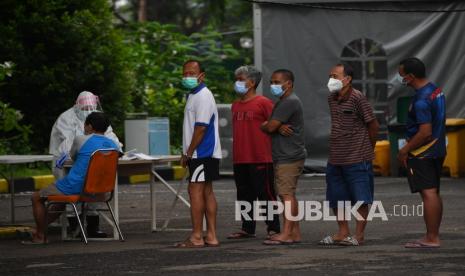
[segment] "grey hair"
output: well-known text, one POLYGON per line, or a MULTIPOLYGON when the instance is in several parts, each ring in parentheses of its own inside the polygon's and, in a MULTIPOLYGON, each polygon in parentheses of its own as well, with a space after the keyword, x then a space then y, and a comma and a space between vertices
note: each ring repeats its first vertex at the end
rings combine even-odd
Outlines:
POLYGON ((235 70, 235 76, 241 75, 245 75, 246 78, 251 80, 254 81, 255 85, 255 88, 257 88, 260 82, 262 77, 262 73, 255 67, 250 65, 243 65, 245 66, 241 66, 235 70))

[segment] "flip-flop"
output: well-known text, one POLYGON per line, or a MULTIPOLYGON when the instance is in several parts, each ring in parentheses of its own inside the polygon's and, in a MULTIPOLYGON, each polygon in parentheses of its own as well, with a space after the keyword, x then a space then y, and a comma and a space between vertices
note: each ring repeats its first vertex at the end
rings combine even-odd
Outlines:
POLYGON ((26 241, 21 241, 21 244, 24 245, 44 245, 48 244, 48 241, 40 241, 28 240, 24 240, 26 241))
POLYGON ((318 245, 326 246, 339 245, 339 243, 343 240, 336 240, 332 238, 333 237, 328 235, 318 242, 318 245))
POLYGON ((356 238, 348 236, 349 237, 347 237, 338 243, 338 245, 345 246, 360 246, 361 244, 356 238))
POLYGON ((220 245, 219 241, 218 243, 213 243, 207 242, 207 240, 206 236, 203 237, 204 241, 205 247, 219 247, 220 245))
POLYGON ((255 234, 251 234, 244 232, 236 232, 231 234, 226 238, 229 239, 242 239, 255 238, 256 236, 255 234))
POLYGON ((190 239, 186 239, 184 242, 180 242, 175 244, 174 247, 177 248, 204 248, 205 246, 205 244, 199 245, 194 244, 190 239))
POLYGON ((408 242, 403 246, 406 248, 416 248, 425 249, 440 248, 440 245, 432 244, 427 244, 421 241, 411 241, 413 242, 408 242))
POLYGON ((295 242, 291 241, 289 241, 275 240, 269 239, 262 242, 264 243, 262 244, 271 246, 286 245, 291 245, 295 242))
POLYGON ((278 234, 279 234, 279 232, 271 231, 270 230, 267 234, 267 239, 270 239, 274 236, 278 234))
POLYGON ((220 245, 220 243, 215 243, 217 244, 205 242, 205 247, 219 247, 220 245))

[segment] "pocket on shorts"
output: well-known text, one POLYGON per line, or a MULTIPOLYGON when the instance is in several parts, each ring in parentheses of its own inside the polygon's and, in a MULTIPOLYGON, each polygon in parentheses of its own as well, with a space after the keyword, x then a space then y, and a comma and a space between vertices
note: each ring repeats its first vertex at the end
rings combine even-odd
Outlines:
POLYGON ((354 173, 359 172, 363 172, 365 173, 370 171, 371 167, 371 162, 363 161, 365 162, 360 162, 355 164, 349 165, 345 168, 347 172, 354 173))

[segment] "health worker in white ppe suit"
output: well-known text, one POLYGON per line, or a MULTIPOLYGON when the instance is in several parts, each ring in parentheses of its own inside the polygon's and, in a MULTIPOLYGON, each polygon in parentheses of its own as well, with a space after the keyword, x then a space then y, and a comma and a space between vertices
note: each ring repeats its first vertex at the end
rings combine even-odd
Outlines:
MULTIPOLYGON (((87 91, 83 91, 78 96, 74 106, 65 111, 59 116, 54 124, 51 132, 49 148, 49 153, 54 156, 53 165, 53 174, 57 180, 64 177, 66 173, 63 167, 64 162, 70 158, 69 153, 75 137, 80 135, 84 135, 84 123, 87 116, 93 112, 102 110, 98 97, 92 93, 87 91)), ((95 211, 91 211, 97 206, 89 204, 90 209, 86 216, 87 224, 87 231, 89 236, 100 238, 108 236, 99 230, 99 216, 95 211)), ((110 125, 104 135, 112 140, 120 146, 119 151, 123 147, 118 138, 113 132, 110 125)), ((71 231, 77 227, 77 219, 69 215, 68 219, 71 231)))

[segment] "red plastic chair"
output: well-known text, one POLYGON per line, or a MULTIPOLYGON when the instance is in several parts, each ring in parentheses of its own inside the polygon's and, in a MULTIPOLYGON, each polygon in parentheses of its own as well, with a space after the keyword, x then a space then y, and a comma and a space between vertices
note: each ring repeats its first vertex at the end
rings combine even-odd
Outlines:
MULTIPOLYGON (((97 202, 106 203, 108 210, 104 209, 99 209, 99 211, 109 211, 119 234, 120 241, 124 241, 119 225, 115 218, 114 213, 109 203, 113 197, 117 170, 118 160, 120 154, 117 150, 111 149, 99 149, 92 153, 89 163, 84 183, 83 189, 80 195, 51 195, 46 198, 46 214, 48 213, 51 206, 61 204, 68 204, 72 205, 75 214, 81 231, 84 242, 87 244, 88 240, 76 206, 79 203, 83 204, 81 209, 85 221, 86 204, 92 202, 92 203, 97 202)), ((47 223, 47 214, 45 220, 47 223)), ((47 230, 44 235, 47 236, 47 230)))

